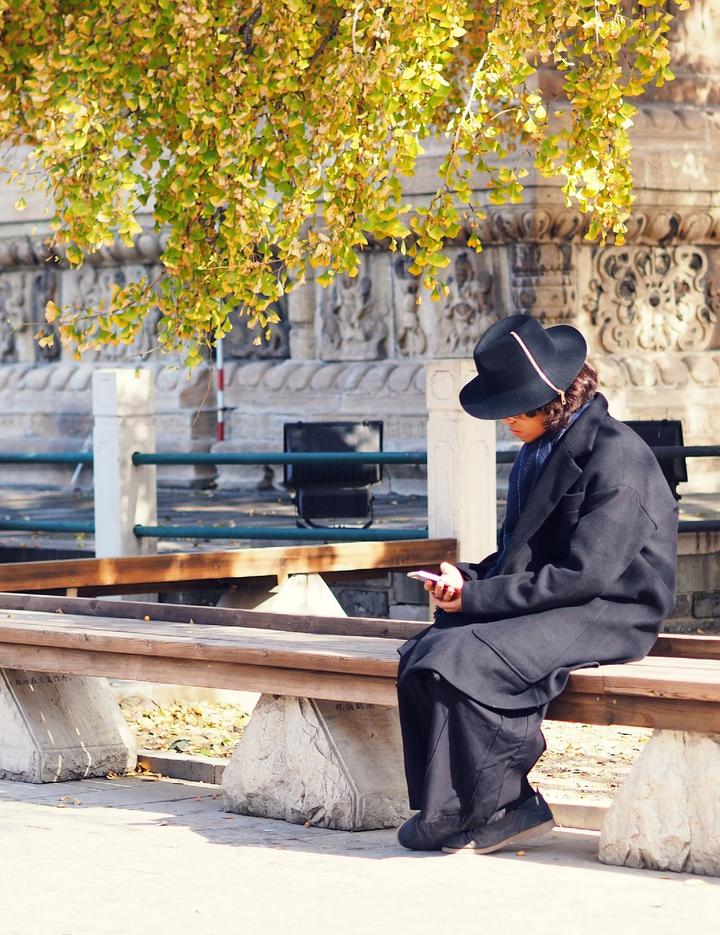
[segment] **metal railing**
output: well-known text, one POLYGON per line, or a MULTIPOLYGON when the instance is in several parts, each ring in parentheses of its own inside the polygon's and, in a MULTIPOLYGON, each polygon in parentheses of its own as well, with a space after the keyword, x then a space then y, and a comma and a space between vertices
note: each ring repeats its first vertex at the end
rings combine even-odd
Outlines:
MULTIPOLYGON (((427 464, 427 451, 352 452, 217 452, 134 452, 131 461, 136 465, 184 465, 205 464, 247 466, 301 464, 349 464, 420 465, 427 464)), ((170 538, 332 541, 384 541, 428 538, 427 527, 412 528, 376 527, 369 529, 350 528, 320 529, 291 527, 247 526, 232 527, 176 525, 137 526, 133 528, 137 537, 170 538)), ((50 532, 93 535, 95 529, 92 522, 61 520, 0 519, 0 531, 50 532)), ((93 453, 88 451, 67 451, 50 453, 20 452, 0 453, 0 463, 31 464, 93 464, 93 453)), ((720 456, 720 445, 697 446, 659 446, 652 449, 656 457, 711 458, 720 456)), ((679 532, 708 532, 720 530, 720 519, 684 520, 679 523, 679 532)), ((512 464, 518 449, 496 451, 496 464, 512 464)))
POLYGON ((135 465, 181 465, 204 464, 233 465, 287 465, 324 464, 377 464, 381 465, 396 464, 427 464, 427 451, 384 451, 380 452, 260 452, 235 453, 225 452, 220 453, 204 452, 175 453, 165 452, 149 453, 137 452, 132 455, 132 460, 135 465))
MULTIPOLYGON (((270 465, 323 463, 354 464, 427 464, 427 451, 416 451, 352 452, 297 452, 293 453, 273 452, 158 452, 152 453, 136 452, 131 456, 134 465, 182 465, 205 464, 232 465, 270 465)), ((87 450, 49 453, 22 452, 0 453, 0 463, 54 463, 93 464, 93 454, 87 450)), ((720 457, 720 445, 700 446, 660 446, 651 448, 658 458, 676 457, 695 458, 705 458, 720 457)), ((496 451, 496 464, 513 464, 518 449, 496 451)))
POLYGON ((280 540, 299 541, 349 541, 354 542, 391 541, 424 539, 428 538, 428 527, 414 528, 379 527, 367 528, 332 528, 328 529, 296 527, 233 527, 164 525, 152 526, 136 525, 133 532, 140 538, 183 538, 280 540))
POLYGON ((93 453, 89 451, 69 451, 71 452, 37 453, 20 452, 14 453, 0 453, 0 463, 23 463, 64 464, 68 463, 75 464, 79 463, 88 464, 93 464, 93 453))
POLYGON ((94 522, 59 520, 35 520, 11 519, 9 520, 0 520, 0 531, 16 531, 49 532, 93 535, 95 531, 94 522))

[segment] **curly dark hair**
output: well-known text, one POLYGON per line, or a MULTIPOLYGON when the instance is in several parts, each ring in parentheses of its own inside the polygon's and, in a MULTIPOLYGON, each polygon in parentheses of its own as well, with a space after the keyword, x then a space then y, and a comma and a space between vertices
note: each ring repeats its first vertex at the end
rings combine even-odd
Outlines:
POLYGON ((555 432, 566 428, 572 415, 594 396, 597 390, 597 373, 592 367, 585 363, 578 375, 565 392, 565 404, 563 404, 559 396, 546 405, 526 413, 527 417, 543 414, 546 430, 555 432))

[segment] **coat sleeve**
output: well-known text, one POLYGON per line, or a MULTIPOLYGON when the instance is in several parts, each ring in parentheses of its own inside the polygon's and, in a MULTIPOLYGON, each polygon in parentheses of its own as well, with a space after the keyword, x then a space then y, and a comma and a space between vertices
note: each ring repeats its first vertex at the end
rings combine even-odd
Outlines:
POLYGON ((639 552, 655 525, 643 508, 636 490, 627 486, 619 486, 593 495, 584 502, 579 520, 572 533, 567 557, 561 562, 547 564, 536 570, 492 577, 486 580, 469 581, 462 590, 462 610, 464 615, 475 622, 485 622, 544 611, 554 608, 584 604, 606 592, 610 585, 618 579, 639 552))
POLYGON ((498 553, 497 551, 485 557, 480 563, 455 563, 455 567, 459 569, 463 577, 467 581, 476 581, 482 579, 487 571, 497 560, 498 553))

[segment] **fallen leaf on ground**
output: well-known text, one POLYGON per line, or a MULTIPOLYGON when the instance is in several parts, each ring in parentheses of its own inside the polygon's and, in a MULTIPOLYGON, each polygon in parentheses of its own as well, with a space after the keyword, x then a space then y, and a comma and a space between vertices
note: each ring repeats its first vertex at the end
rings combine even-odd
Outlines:
POLYGON ((64 807, 70 805, 77 806, 81 804, 81 800, 69 795, 65 795, 60 798, 60 807, 64 807))
POLYGON ((223 702, 208 701, 176 702, 162 706, 149 699, 131 695, 121 701, 121 710, 130 728, 135 735, 138 747, 151 750, 172 750, 186 754, 230 758, 242 734, 249 717, 245 706, 223 702))

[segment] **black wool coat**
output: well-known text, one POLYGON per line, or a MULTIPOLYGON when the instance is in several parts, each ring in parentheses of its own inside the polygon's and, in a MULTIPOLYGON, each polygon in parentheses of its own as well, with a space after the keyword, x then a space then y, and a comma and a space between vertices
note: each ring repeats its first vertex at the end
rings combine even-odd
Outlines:
POLYGON ((597 664, 626 662, 644 657, 653 645, 662 622, 674 605, 677 543, 677 504, 652 452, 633 430, 608 415, 606 399, 599 393, 555 446, 514 530, 498 571, 486 581, 481 577, 497 558, 497 552, 477 564, 459 565, 465 579, 461 613, 437 612, 435 624, 400 647, 399 682, 420 670, 432 670, 466 694, 487 706, 513 710, 543 705, 564 690, 571 669, 597 664))

